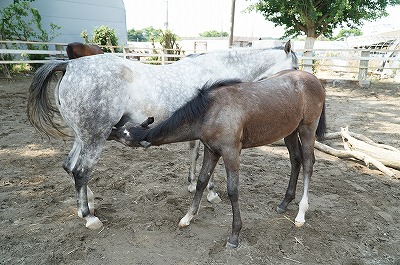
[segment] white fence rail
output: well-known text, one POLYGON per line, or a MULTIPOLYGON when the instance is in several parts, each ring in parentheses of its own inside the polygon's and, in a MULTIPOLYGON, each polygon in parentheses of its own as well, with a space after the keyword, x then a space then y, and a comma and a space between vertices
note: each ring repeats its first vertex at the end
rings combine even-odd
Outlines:
MULTIPOLYGON (((300 65, 304 68, 312 69, 317 76, 327 78, 338 75, 343 78, 365 80, 375 76, 378 78, 384 75, 392 77, 400 76, 400 57, 397 56, 400 50, 378 49, 342 49, 338 50, 320 49, 312 49, 313 56, 304 56, 305 53, 311 50, 299 49, 296 52, 300 61, 300 65)), ((24 63, 29 64, 44 63, 49 60, 62 59, 67 59, 67 54, 65 50, 67 45, 62 43, 44 43, 32 42, 10 41, 0 41, 0 65, 3 64, 19 64, 24 63), (49 50, 34 50, 25 48, 27 44, 31 44, 40 45, 44 44, 48 46, 49 50), (46 60, 29 60, 27 54, 41 54, 46 55, 46 60), (14 55, 12 60, 1 60, 7 54, 14 55), (14 48, 18 46, 22 48, 14 48), (6 46, 11 48, 5 48, 6 46)), ((168 54, 166 50, 158 49, 149 49, 137 48, 129 46, 114 46, 113 48, 122 51, 114 53, 115 55, 133 60, 138 60, 145 63, 153 63, 158 64, 173 63, 168 58, 180 58, 194 52, 192 51, 182 51, 180 55, 172 54, 168 54)))

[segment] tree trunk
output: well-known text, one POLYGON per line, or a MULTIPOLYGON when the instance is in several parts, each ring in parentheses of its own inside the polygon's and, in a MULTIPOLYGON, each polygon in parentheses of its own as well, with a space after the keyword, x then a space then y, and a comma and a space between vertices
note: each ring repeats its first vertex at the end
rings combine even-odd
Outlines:
MULTIPOLYGON (((316 38, 315 37, 307 36, 305 43, 304 49, 306 49, 305 53, 304 51, 304 56, 307 57, 312 57, 313 55, 312 49, 313 49, 316 38)), ((309 72, 309 73, 313 73, 313 60, 311 59, 304 59, 303 64, 303 70, 309 72)))

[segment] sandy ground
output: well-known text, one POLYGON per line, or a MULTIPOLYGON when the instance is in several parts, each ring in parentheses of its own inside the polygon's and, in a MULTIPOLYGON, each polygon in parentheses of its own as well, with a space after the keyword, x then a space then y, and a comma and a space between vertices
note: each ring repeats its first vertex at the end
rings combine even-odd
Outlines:
MULTIPOLYGON (((0 79, 0 243, 0 264, 254 264, 338 264, 343 265, 400 264, 400 182, 353 160, 342 160, 317 151, 315 169, 310 192, 310 208, 306 215, 306 224, 300 228, 293 227, 292 221, 295 217, 301 193, 301 185, 295 201, 284 215, 276 213, 275 208, 283 197, 289 177, 288 153, 284 147, 268 146, 244 151, 242 156, 240 201, 243 223, 239 248, 227 251, 224 246, 230 231, 232 214, 225 188, 224 166, 217 166, 216 185, 223 201, 216 205, 203 201, 199 214, 188 228, 178 229, 177 224, 189 207, 192 197, 187 191, 188 153, 187 143, 174 144, 146 150, 128 148, 112 141, 107 144, 90 182, 96 197, 96 215, 105 223, 102 230, 93 231, 85 228, 83 219, 77 218, 73 182, 60 166, 71 148, 71 141, 42 139, 29 124, 26 117, 27 90, 31 77, 18 77, 13 83, 0 79)), ((363 134, 378 142, 400 148, 400 84, 373 84, 371 88, 361 89, 352 84, 343 83, 338 86, 327 85, 327 119, 329 132, 339 131, 341 126, 349 125, 351 131, 363 134)))

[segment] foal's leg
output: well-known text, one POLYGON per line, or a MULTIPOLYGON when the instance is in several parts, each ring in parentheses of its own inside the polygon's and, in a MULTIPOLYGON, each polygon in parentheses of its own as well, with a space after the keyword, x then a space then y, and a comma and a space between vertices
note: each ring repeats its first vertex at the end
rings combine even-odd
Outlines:
POLYGON ((310 181, 313 171, 313 167, 315 160, 314 154, 315 134, 316 126, 311 126, 301 125, 299 128, 299 134, 301 141, 302 145, 303 165, 303 175, 304 179, 303 186, 303 193, 302 198, 299 204, 299 210, 297 215, 295 219, 295 225, 298 227, 302 226, 305 222, 305 214, 309 207, 308 200, 308 192, 310 181))
MULTIPOLYGON (((196 171, 196 162, 199 156, 200 142, 200 141, 196 140, 198 141, 191 141, 189 142, 190 146, 190 154, 191 162, 190 166, 188 179, 189 183, 188 190, 192 193, 196 191, 196 188, 197 180, 195 175, 196 171)), ((219 196, 215 190, 214 189, 214 184, 213 175, 211 175, 207 186, 208 191, 207 200, 211 203, 217 203, 221 202, 221 200, 219 196)))
POLYGON ((288 204, 295 198, 297 184, 299 173, 301 168, 302 160, 301 145, 298 136, 298 132, 296 129, 291 135, 287 136, 284 140, 289 153, 291 165, 291 171, 290 178, 286 193, 284 198, 277 208, 277 213, 284 213, 287 209, 288 204))
POLYGON ((202 167, 199 176, 196 187, 196 191, 193 199, 192 204, 187 213, 179 222, 179 227, 187 227, 190 223, 190 222, 197 213, 199 208, 201 199, 205 188, 207 184, 220 157, 220 155, 215 153, 207 147, 204 147, 204 155, 202 167))
POLYGON ((235 152, 235 150, 229 150, 223 154, 224 163, 227 175, 227 190, 228 194, 231 204, 233 214, 232 229, 231 234, 226 244, 226 248, 236 248, 238 245, 238 239, 242 226, 239 204, 239 171, 240 163, 239 152, 235 152))

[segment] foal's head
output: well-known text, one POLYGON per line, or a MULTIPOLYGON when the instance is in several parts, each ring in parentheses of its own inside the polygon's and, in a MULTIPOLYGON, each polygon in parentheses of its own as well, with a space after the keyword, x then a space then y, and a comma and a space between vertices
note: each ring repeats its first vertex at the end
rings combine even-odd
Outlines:
POLYGON ((131 134, 131 132, 135 130, 135 128, 139 128, 142 130, 147 130, 149 125, 153 123, 154 121, 154 117, 149 117, 149 118, 140 124, 138 123, 127 122, 122 126, 117 129, 116 134, 118 138, 124 145, 132 147, 143 147, 145 148, 150 147, 151 143, 150 143, 146 141, 141 141, 139 142, 135 141, 131 134))

